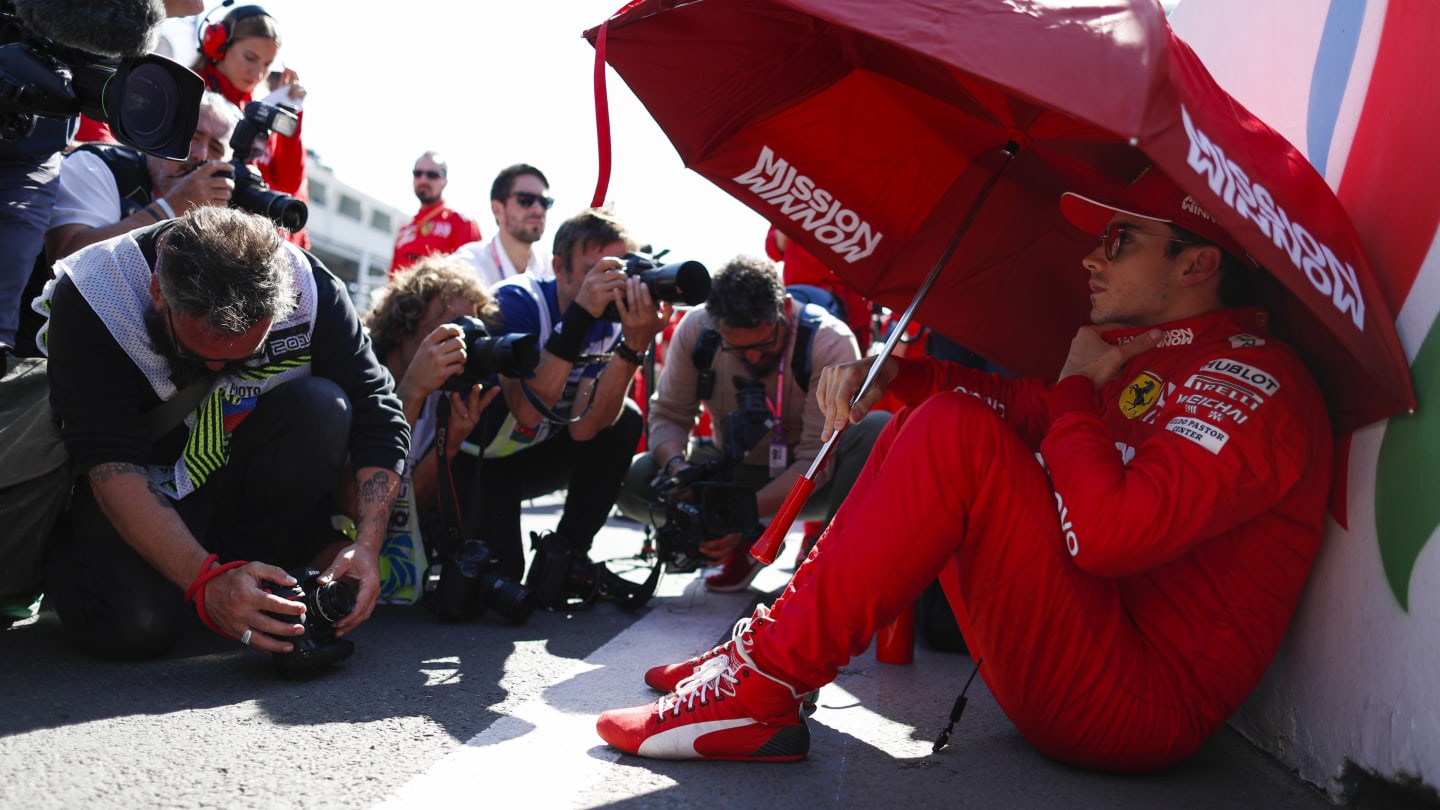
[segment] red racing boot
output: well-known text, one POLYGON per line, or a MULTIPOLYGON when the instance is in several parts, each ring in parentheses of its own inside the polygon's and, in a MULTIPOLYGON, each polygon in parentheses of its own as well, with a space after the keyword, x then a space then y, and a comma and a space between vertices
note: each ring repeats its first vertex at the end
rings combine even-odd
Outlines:
POLYGON ((752 631, 759 628, 768 621, 768 606, 759 605, 752 616, 739 619, 732 631, 732 639, 684 662, 653 667, 645 673, 644 680, 647 685, 656 690, 667 694, 675 691, 680 683, 695 673, 706 662, 721 654, 733 655, 735 639, 745 637, 752 631))
POLYGON ((692 676, 682 681, 674 692, 649 705, 603 712, 597 720, 597 732, 607 743, 623 752, 660 759, 698 759, 784 762, 802 760, 808 752, 810 737, 804 718, 800 715, 801 695, 793 686, 761 670, 751 658, 752 634, 738 631, 727 647, 709 657, 692 676))

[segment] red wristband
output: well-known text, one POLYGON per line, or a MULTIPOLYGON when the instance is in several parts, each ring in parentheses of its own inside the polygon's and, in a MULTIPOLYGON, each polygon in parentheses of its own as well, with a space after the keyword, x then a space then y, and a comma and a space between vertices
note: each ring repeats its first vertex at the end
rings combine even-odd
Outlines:
POLYGON ((185 601, 194 601, 198 616, 207 628, 219 635, 230 637, 221 629, 210 619, 204 601, 205 588, 209 581, 230 570, 246 565, 247 561, 234 561, 220 565, 216 567, 211 567, 219 558, 217 554, 210 554, 204 560, 198 575, 185 592, 185 601))

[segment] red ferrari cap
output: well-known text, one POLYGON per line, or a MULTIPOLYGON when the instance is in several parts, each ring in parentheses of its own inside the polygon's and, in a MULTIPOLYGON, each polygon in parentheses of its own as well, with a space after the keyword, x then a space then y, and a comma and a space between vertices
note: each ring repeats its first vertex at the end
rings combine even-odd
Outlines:
POLYGON ((1095 199, 1073 192, 1063 194, 1060 202, 1062 213, 1068 221, 1086 231, 1097 235, 1103 232, 1114 213, 1121 213, 1167 223, 1191 232, 1216 245, 1243 262, 1254 264, 1246 249, 1216 222, 1197 200, 1159 170, 1151 168, 1146 170, 1123 192, 1111 201, 1095 199))

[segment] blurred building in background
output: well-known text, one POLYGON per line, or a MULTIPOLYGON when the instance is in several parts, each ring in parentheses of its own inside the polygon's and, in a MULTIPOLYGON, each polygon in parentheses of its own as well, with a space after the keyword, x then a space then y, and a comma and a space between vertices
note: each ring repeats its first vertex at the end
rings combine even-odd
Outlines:
POLYGON ((411 218, 409 214, 351 186, 337 176, 313 150, 308 153, 309 215, 307 226, 312 244, 311 250, 346 284, 356 309, 362 313, 369 309, 372 292, 385 284, 397 229, 411 218))

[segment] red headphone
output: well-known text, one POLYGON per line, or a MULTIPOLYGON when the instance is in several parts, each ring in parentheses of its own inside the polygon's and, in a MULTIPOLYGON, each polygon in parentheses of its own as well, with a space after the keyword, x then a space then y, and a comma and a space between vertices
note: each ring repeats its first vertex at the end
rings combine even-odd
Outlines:
MULTIPOLYGON (((270 16, 260 5, 248 5, 235 8, 219 22, 206 25, 202 22, 200 38, 200 49, 204 56, 218 62, 224 55, 232 40, 234 24, 244 18, 260 16, 270 16)), ((229 4, 224 3, 216 9, 229 4)))

